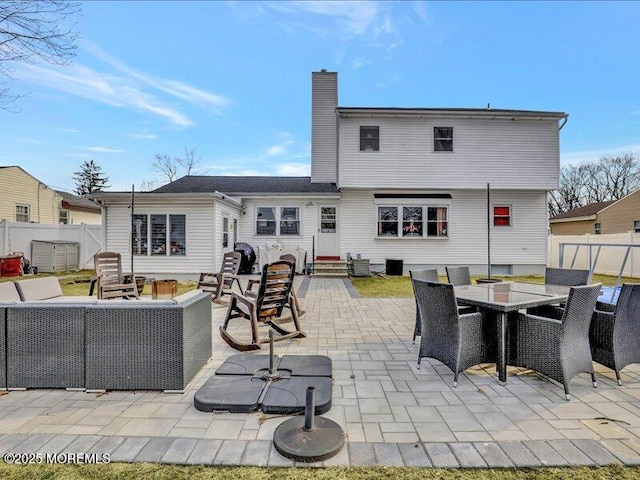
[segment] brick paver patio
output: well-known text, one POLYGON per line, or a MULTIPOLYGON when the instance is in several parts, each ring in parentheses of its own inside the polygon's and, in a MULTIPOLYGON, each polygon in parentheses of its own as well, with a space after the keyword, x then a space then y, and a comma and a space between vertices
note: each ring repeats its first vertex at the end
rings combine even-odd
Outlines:
MULTIPOLYGON (((324 354, 334 359, 333 408, 325 415, 342 425, 347 436, 347 445, 339 454, 322 465, 366 465, 464 467, 510 467, 568 465, 640 464, 640 368, 634 366, 623 370, 624 387, 618 387, 612 372, 602 367, 597 368, 598 389, 593 389, 588 375, 581 375, 571 383, 572 400, 565 401, 562 387, 527 370, 510 368, 507 385, 498 384, 493 364, 468 369, 454 389, 452 372, 437 361, 424 359, 420 370, 416 370, 417 346, 411 340, 415 315, 413 299, 356 299, 341 279, 311 279, 301 303, 307 313, 301 320, 308 337, 276 343, 276 354, 324 354)), ((51 390, 12 391, 0 397, 0 453, 110 453, 112 461, 196 464, 289 466, 294 463, 280 456, 272 446, 273 431, 287 416, 198 412, 193 406, 193 394, 228 356, 237 353, 220 340, 217 328, 224 318, 225 308, 213 304, 214 355, 184 394, 138 391, 109 392, 105 394, 51 390)), ((231 331, 240 335, 249 331, 245 326, 231 331)))

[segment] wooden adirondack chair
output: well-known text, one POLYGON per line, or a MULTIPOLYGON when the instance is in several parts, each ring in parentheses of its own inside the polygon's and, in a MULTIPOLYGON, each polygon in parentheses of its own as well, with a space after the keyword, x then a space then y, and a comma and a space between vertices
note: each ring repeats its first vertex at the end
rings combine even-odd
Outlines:
POLYGON ((242 258, 240 252, 226 252, 223 257, 223 262, 220 272, 216 273, 201 273, 198 282, 197 288, 204 291, 210 292, 212 296, 211 298, 212 302, 221 303, 221 297, 224 295, 231 295, 234 282, 237 282, 239 288, 241 293, 244 293, 237 275, 239 271, 242 258))
POLYGON ((139 294, 135 281, 125 282, 125 276, 122 272, 121 254, 113 252, 103 252, 94 255, 94 264, 96 273, 98 293, 97 294, 98 299, 121 298, 128 298, 133 297, 138 298, 139 294))
POLYGON ((264 266, 256 297, 243 295, 233 292, 224 323, 220 328, 220 332, 224 341, 232 347, 238 350, 244 351, 261 349, 261 344, 270 342, 268 337, 259 338, 258 326, 267 325, 280 335, 275 337, 274 342, 296 337, 298 338, 307 336, 301 329, 298 318, 297 309, 292 304, 291 290, 294 276, 294 267, 292 263, 285 261, 278 261, 264 266), (237 318, 249 320, 251 331, 251 342, 245 343, 236 340, 227 330, 230 320, 237 318), (282 319, 282 313, 285 306, 290 310, 295 330, 291 331, 286 330, 278 324, 282 319))

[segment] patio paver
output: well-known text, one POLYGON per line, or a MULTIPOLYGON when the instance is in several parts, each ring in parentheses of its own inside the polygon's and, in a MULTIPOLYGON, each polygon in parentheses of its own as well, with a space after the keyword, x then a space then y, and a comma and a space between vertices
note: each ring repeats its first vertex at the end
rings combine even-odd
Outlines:
MULTIPOLYGON (((276 343, 276 355, 326 355, 333 359, 333 408, 325 415, 342 426, 347 436, 345 447, 338 455, 320 465, 401 465, 417 467, 520 467, 566 465, 640 464, 640 366, 632 365, 623 370, 624 387, 618 387, 611 371, 597 365, 598 389, 592 389, 588 375, 579 375, 571 384, 572 400, 565 402, 562 387, 528 370, 509 367, 507 385, 498 384, 493 364, 472 367, 461 375, 458 387, 453 389, 451 371, 435 360, 424 358, 420 369, 415 368, 419 343, 411 343, 416 307, 412 298, 358 298, 342 279, 313 278, 305 281, 308 290, 298 299, 307 313, 300 319, 308 337, 276 343)), ((213 356, 183 394, 137 391, 108 392, 104 394, 50 390, 11 391, 0 397, 0 453, 13 452, 46 453, 83 452, 110 453, 113 461, 203 464, 291 466, 295 463, 279 455, 272 445, 273 431, 288 416, 198 412, 193 405, 193 394, 228 356, 238 354, 220 339, 216 328, 225 316, 226 307, 213 303, 213 356)), ((246 329, 232 326, 230 331, 241 339, 246 329)))

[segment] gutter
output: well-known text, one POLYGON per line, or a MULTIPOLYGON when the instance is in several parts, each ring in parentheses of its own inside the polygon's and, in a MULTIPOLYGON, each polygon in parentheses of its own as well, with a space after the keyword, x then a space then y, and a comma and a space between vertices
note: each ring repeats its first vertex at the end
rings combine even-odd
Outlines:
POLYGON ((563 223, 568 222, 589 221, 598 219, 596 214, 588 216, 572 217, 557 219, 551 219, 550 218, 549 223, 563 223))
POLYGON ((214 194, 215 196, 224 202, 236 207, 241 208, 242 208, 242 203, 239 201, 229 196, 218 191, 215 191, 214 194))

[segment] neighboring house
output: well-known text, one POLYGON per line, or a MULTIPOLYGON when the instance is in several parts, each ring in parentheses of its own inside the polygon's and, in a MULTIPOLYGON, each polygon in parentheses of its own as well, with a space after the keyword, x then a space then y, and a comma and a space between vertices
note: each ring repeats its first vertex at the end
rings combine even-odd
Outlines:
POLYGON ((191 273, 219 269, 223 251, 232 249, 236 239, 257 246, 279 242, 303 247, 310 253, 313 245, 316 256, 345 258, 348 253, 370 259, 373 268, 384 266, 386 259, 403 259, 405 269, 462 264, 470 266, 475 273, 487 272, 487 214, 491 225, 491 255, 493 272, 518 274, 541 273, 546 265, 548 215, 547 192, 558 187, 559 169, 559 132, 568 116, 560 112, 484 109, 424 108, 367 108, 337 107, 337 73, 324 71, 312 73, 312 134, 311 177, 184 177, 153 191, 136 195, 132 220, 130 192, 103 192, 95 195, 106 209, 105 248, 121 252, 128 262, 133 219, 133 249, 136 271, 154 273, 191 273), (487 205, 486 183, 491 185, 491 205, 487 205))
POLYGON ((552 217, 549 221, 550 228, 552 235, 610 234, 634 232, 632 233, 640 233, 640 189, 639 189, 616 201, 609 201, 589 204, 552 217))
POLYGON ((48 224, 55 224, 59 222, 59 212, 62 200, 61 195, 34 177, 18 166, 0 166, 0 220, 5 220, 19 222, 30 222, 48 224))
POLYGON ((64 224, 79 224, 83 223, 90 224, 102 224, 102 210, 100 206, 91 200, 66 192, 55 190, 62 198, 59 214, 59 223, 64 224))

